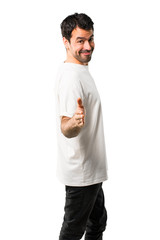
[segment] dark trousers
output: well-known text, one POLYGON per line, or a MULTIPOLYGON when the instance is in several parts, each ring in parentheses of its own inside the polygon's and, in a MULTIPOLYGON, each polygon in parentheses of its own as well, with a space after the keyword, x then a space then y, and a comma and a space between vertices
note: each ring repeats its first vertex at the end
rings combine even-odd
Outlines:
POLYGON ((65 210, 64 220, 62 226, 60 234, 59 240, 80 240, 85 232, 85 240, 102 240, 103 231, 104 231, 106 227, 107 217, 107 212, 105 208, 104 201, 104 196, 102 187, 102 183, 84 187, 76 187, 66 186, 66 201, 64 210, 65 210))

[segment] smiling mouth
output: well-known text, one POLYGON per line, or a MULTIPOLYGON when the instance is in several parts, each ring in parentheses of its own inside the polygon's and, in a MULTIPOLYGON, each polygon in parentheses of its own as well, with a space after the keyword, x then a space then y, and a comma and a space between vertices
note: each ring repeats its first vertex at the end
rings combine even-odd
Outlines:
POLYGON ((85 51, 83 52, 83 51, 79 53, 87 56, 90 55, 91 55, 92 52, 90 51, 85 51))
POLYGON ((91 53, 81 53, 86 56, 91 55, 91 53))

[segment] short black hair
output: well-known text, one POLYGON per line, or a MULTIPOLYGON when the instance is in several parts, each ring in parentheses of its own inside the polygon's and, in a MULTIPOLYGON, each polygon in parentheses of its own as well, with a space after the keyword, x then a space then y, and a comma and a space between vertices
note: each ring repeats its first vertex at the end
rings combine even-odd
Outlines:
POLYGON ((63 37, 64 37, 70 42, 71 35, 73 30, 78 26, 80 28, 86 30, 94 30, 93 26, 94 24, 91 18, 85 14, 83 13, 77 14, 79 13, 75 13, 75 14, 70 15, 63 20, 60 26, 61 28, 61 32, 63 37))

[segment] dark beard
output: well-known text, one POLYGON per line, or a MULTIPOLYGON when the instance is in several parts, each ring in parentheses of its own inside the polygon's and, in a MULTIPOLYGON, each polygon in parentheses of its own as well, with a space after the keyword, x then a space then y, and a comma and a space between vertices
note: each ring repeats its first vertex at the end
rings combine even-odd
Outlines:
POLYGON ((79 55, 75 55, 74 57, 79 61, 83 63, 87 63, 91 60, 92 54, 94 49, 93 48, 89 51, 87 50, 81 51, 80 50, 79 55), (91 54, 90 55, 86 55, 85 58, 81 57, 80 54, 85 52, 91 52, 91 54))

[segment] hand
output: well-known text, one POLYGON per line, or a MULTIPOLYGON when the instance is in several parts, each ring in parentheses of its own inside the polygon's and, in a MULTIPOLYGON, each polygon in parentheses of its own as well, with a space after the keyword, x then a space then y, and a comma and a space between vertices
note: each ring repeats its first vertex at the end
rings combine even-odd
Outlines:
POLYGON ((84 105, 83 107, 81 98, 78 98, 77 101, 77 105, 78 103, 76 111, 74 115, 74 118, 76 126, 80 127, 81 129, 84 125, 84 120, 85 114, 84 105))
POLYGON ((72 138, 77 136, 80 132, 81 129, 84 125, 85 110, 83 104, 82 106, 82 101, 79 97, 77 100, 77 108, 75 113, 72 118, 66 117, 67 116, 62 116, 61 123, 61 130, 64 136, 68 138, 72 138))

